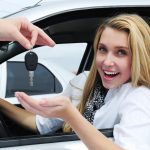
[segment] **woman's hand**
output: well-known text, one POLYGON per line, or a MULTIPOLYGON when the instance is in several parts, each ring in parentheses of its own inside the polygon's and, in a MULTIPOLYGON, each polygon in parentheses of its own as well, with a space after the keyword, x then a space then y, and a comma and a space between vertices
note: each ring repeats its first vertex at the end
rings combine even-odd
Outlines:
POLYGON ((28 49, 32 48, 35 44, 40 45, 46 45, 52 47, 55 45, 55 42, 42 30, 36 26, 31 23, 30 21, 25 18, 21 17, 22 18, 6 19, 0 19, 0 41, 18 41, 21 45, 27 49, 28 49))
POLYGON ((47 98, 39 100, 36 100, 29 96, 23 92, 16 92, 15 95, 16 97, 20 102, 25 109, 33 113, 38 114, 44 117, 58 117, 63 119, 67 119, 68 116, 69 118, 69 114, 72 108, 75 108, 71 103, 70 99, 67 97, 63 96, 59 96, 52 98, 47 98))

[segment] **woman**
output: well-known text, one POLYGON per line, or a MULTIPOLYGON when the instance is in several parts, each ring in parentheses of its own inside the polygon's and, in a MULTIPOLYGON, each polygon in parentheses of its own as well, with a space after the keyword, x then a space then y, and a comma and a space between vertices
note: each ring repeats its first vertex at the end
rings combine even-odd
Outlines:
POLYGON ((81 103, 79 105, 79 111, 73 106, 68 97, 60 96, 50 99, 44 99, 37 101, 34 100, 23 92, 16 92, 16 96, 21 103, 27 110, 45 117, 56 117, 61 118, 67 122, 87 146, 90 150, 121 150, 119 149, 143 150, 150 149, 150 92, 149 88, 150 86, 150 41, 150 30, 149 26, 139 15, 124 14, 109 19, 102 24, 98 29, 94 44, 95 55, 92 67, 85 86, 81 103), (105 127, 106 123, 110 126, 114 126, 114 142, 111 141, 98 131, 95 129, 105 127), (83 115, 87 118, 86 120, 83 115))

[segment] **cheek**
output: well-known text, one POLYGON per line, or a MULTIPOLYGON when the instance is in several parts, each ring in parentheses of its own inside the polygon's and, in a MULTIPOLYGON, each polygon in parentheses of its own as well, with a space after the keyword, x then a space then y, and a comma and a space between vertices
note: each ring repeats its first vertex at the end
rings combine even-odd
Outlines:
POLYGON ((98 69, 100 69, 102 64, 103 58, 98 55, 96 55, 95 62, 98 69))
MULTIPOLYGON (((121 69, 123 74, 128 78, 132 77, 131 76, 131 60, 126 60, 128 61, 122 62, 122 67, 119 68, 123 68, 121 69)), ((121 63, 120 62, 120 64, 121 64, 121 63)))

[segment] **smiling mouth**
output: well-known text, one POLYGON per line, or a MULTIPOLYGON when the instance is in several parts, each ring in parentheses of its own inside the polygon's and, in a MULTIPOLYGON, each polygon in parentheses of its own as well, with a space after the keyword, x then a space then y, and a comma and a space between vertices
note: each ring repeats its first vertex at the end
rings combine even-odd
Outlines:
POLYGON ((104 73, 105 77, 109 78, 113 78, 117 76, 118 74, 119 76, 119 72, 114 72, 104 71, 104 73))

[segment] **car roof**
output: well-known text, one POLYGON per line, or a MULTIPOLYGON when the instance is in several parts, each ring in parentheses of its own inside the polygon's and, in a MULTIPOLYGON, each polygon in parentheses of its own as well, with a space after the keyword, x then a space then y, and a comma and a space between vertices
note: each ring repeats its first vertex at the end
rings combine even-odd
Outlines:
POLYGON ((30 7, 26 7, 26 8, 14 13, 4 17, 5 19, 6 17, 8 18, 22 16, 27 17, 30 21, 34 21, 41 18, 45 16, 52 15, 59 13, 65 12, 73 10, 81 9, 84 10, 82 9, 101 7, 111 7, 134 6, 142 6, 146 7, 146 6, 150 5, 150 1, 148 0, 140 1, 142 0, 127 0, 119 2, 121 1, 119 0, 86 0, 86 3, 85 0, 77 0, 73 1, 69 0, 53 0, 55 1, 51 1, 43 2, 37 5, 34 5, 30 7), (40 8, 40 12, 39 10, 40 8))

